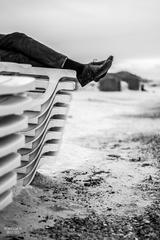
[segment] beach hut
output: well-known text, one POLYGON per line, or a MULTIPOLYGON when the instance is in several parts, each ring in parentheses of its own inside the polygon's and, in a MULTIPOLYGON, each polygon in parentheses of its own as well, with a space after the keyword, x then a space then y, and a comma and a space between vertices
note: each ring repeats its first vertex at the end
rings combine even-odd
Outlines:
POLYGON ((120 71, 122 72, 115 73, 115 76, 119 78, 117 79, 124 81, 128 83, 128 89, 133 90, 139 90, 140 86, 141 78, 138 76, 134 74, 130 73, 126 71, 120 71))
POLYGON ((98 87, 100 91, 121 91, 121 81, 113 74, 107 74, 105 77, 100 80, 98 87))

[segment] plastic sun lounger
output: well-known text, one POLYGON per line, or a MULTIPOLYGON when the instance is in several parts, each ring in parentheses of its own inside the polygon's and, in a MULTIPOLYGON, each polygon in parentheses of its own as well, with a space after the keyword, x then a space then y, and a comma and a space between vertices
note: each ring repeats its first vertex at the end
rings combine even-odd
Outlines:
MULTIPOLYGON (((54 88, 57 88, 57 91, 62 88, 62 89, 67 90, 65 89, 72 90, 73 90, 75 85, 73 81, 69 81, 64 80, 64 78, 60 80, 61 82, 61 84, 59 84, 58 82, 56 86, 55 83, 55 81, 48 77, 47 81, 45 78, 46 86, 47 90, 45 91, 39 91, 37 90, 33 92, 35 93, 31 92, 30 94, 34 99, 30 105, 28 109, 28 110, 35 111, 40 111, 42 110, 41 107, 45 109, 45 105, 44 108, 43 106, 43 102, 46 106, 46 101, 48 101, 48 100, 53 93, 55 93, 55 89, 53 89, 53 84, 54 86, 55 84, 54 88), (57 87, 58 84, 61 86, 57 87)), ((42 90, 42 89, 45 90, 43 82, 43 77, 47 78, 46 77, 48 76, 41 76, 41 79, 39 80, 37 82, 37 75, 34 75, 34 76, 36 79, 35 83, 36 87, 37 87, 42 90)), ((38 74, 38 79, 39 79, 39 75, 38 74)), ((33 75, 32 73, 32 75, 30 74, 32 77, 33 75)))
POLYGON ((1 75, 0 80, 0 95, 7 95, 20 93, 35 89, 35 82, 33 77, 27 77, 7 76, 1 75))
MULTIPOLYGON (((29 127, 28 131, 24 132, 24 135, 30 137, 36 137, 40 134, 42 133, 45 128, 46 124, 50 118, 53 118, 53 116, 58 116, 54 118, 58 119, 58 117, 59 115, 61 119, 61 107, 59 107, 59 112, 57 109, 58 114, 55 114, 54 107, 55 105, 52 105, 49 110, 49 111, 46 112, 44 116, 43 115, 40 119, 39 118, 40 122, 39 124, 30 124, 29 127)), ((66 116, 68 109, 68 105, 65 107, 65 110, 63 106, 63 112, 65 112, 65 116, 66 116)), ((65 96, 66 101, 64 101, 68 104, 69 103, 70 99, 70 96, 68 94, 67 99, 65 96)), ((52 103, 54 104, 54 102, 52 103)))
MULTIPOLYGON (((38 149, 36 149, 36 153, 34 152, 30 159, 29 159, 27 164, 27 161, 23 161, 21 162, 25 165, 21 168, 20 166, 20 171, 17 172, 21 173, 25 173, 27 172, 27 175, 24 177, 24 175, 22 174, 19 177, 20 180, 22 180, 21 178, 25 178, 24 179, 28 178, 27 176, 34 175, 35 175, 35 172, 38 167, 39 166, 41 157, 46 153, 50 156, 52 155, 52 159, 54 160, 53 156, 59 149, 60 145, 59 141, 55 141, 57 140, 55 137, 54 132, 53 134, 50 130, 47 134, 47 140, 45 135, 45 139, 38 149), (46 140, 47 144, 45 142, 46 140), (38 162, 38 163, 35 162, 39 161, 38 162), (49 135, 50 133, 50 137, 49 135)), ((43 162, 45 159, 45 157, 43 157, 43 162)), ((57 139, 60 140, 60 138, 57 139)), ((61 133, 62 135, 62 132, 61 133)), ((47 157, 48 159, 48 156, 47 157)))
MULTIPOLYGON (((50 141, 51 140, 57 141, 59 144, 58 140, 60 140, 63 134, 63 131, 48 131, 46 135, 45 136, 43 143, 43 145, 44 145, 50 141)), ((17 169, 18 172, 20 172, 22 168, 25 168, 30 165, 30 163, 34 161, 39 152, 39 150, 41 146, 41 144, 39 144, 37 148, 35 150, 31 156, 30 154, 30 158, 22 160, 21 163, 21 164, 17 169)), ((49 152, 55 152, 55 149, 51 149, 50 147, 49 152)))
POLYGON ((12 202, 12 190, 11 190, 17 183, 17 174, 14 172, 10 172, 0 177, 0 210, 2 210, 8 205, 12 202))
MULTIPOLYGON (((43 130, 39 135, 34 138, 35 137, 26 137, 27 139, 27 141, 23 149, 22 148, 22 152, 20 149, 20 153, 23 155, 26 151, 27 154, 35 150, 35 149, 41 141, 41 139, 45 131, 46 128, 47 130, 47 134, 49 130, 50 131, 54 132, 52 131, 54 131, 55 135, 56 138, 57 134, 57 133, 63 130, 63 125, 65 122, 58 119, 59 120, 54 121, 50 121, 50 122, 43 130), (27 150, 24 150, 25 149, 27 150)), ((62 117, 65 118, 65 117, 66 116, 62 117)))
POLYGON ((31 101, 31 98, 26 96, 25 92, 30 90, 34 90, 35 86, 34 79, 33 77, 26 77, 6 76, 2 76, 0 72, 0 210, 3 210, 6 206, 12 202, 12 189, 17 183, 17 175, 15 169, 20 166, 21 160, 21 156, 17 152, 18 149, 24 147, 25 141, 25 137, 21 134, 17 134, 17 132, 27 127, 28 125, 28 118, 22 115, 25 109, 28 109, 29 105, 31 101))
POLYGON ((34 141, 31 143, 35 145, 31 148, 33 149, 21 149, 20 152, 22 155, 22 160, 21 167, 17 168, 18 172, 26 172, 26 170, 32 163, 36 161, 36 158, 40 151, 41 147, 41 146, 45 144, 45 146, 43 150, 43 153, 50 152, 54 152, 58 151, 59 148, 55 148, 55 144, 50 145, 52 144, 47 145, 50 146, 47 148, 46 142, 50 143, 50 141, 54 142, 54 141, 59 145, 60 140, 62 136, 62 132, 65 122, 65 115, 60 115, 62 116, 58 116, 58 119, 53 119, 55 118, 48 119, 48 124, 42 136, 35 141, 34 141), (47 130, 51 129, 50 130, 50 131, 47 130))
MULTIPOLYGON (((47 156, 47 159, 49 155, 52 159, 53 160, 55 160, 56 156, 56 152, 59 150, 60 144, 58 143, 59 144, 54 143, 50 143, 45 146, 42 144, 41 145, 39 149, 38 148, 38 153, 37 153, 35 158, 31 163, 29 166, 29 169, 27 169, 28 174, 18 173, 18 182, 22 187, 22 185, 25 186, 31 183, 34 178, 35 175, 38 168, 41 164, 41 160, 44 165, 47 156), (52 153, 51 151, 52 148, 52 153)), ((51 140, 51 142, 54 141, 56 140, 51 140)))
POLYGON ((52 111, 53 108, 54 110, 54 105, 58 103, 64 104, 63 103, 69 104, 67 103, 69 103, 71 99, 71 95, 67 93, 62 93, 64 94, 57 94, 55 97, 55 99, 53 99, 50 105, 50 109, 49 107, 48 111, 44 112, 44 114, 39 116, 37 120, 38 120, 38 124, 29 124, 28 128, 24 130, 23 129, 23 134, 26 136, 35 136, 36 132, 36 130, 40 128, 43 124, 45 121, 49 116, 52 111))
MULTIPOLYGON (((46 142, 53 139, 56 140, 60 140, 63 134, 63 128, 64 126, 59 127, 55 127, 54 128, 55 124, 53 120, 51 123, 50 121, 49 128, 51 125, 53 121, 53 123, 53 128, 51 128, 48 130, 47 131, 44 142, 46 142)), ((37 145, 35 145, 36 148, 38 145, 36 142, 37 145)), ((51 152, 51 149, 50 150, 51 152)))
POLYGON ((48 131, 48 129, 53 128, 57 128, 61 130, 64 127, 65 121, 64 119, 59 119, 56 121, 54 120, 49 122, 48 126, 45 129, 45 130, 41 136, 41 137, 37 143, 36 143, 34 148, 32 149, 28 149, 22 148, 24 149, 19 150, 19 152, 21 155, 22 162, 23 161, 27 161, 31 160, 36 156, 38 148, 43 144, 46 134, 48 131))
POLYGON ((0 62, 0 65, 1 71, 5 72, 3 71, 8 71, 8 68, 10 68, 18 70, 18 67, 20 71, 22 67, 25 68, 30 68, 33 66, 30 64, 21 64, 23 63, 19 64, 14 62, 0 62))
POLYGON ((51 139, 46 142, 46 144, 44 141, 44 144, 40 146, 39 150, 38 148, 38 154, 36 154, 36 157, 32 160, 28 162, 23 163, 25 162, 24 161, 21 163, 25 164, 25 163, 27 164, 22 167, 17 168, 18 175, 20 173, 25 173, 23 174, 28 175, 31 171, 32 173, 32 170, 38 159, 39 162, 39 156, 41 157, 44 153, 49 152, 50 152, 52 148, 52 151, 56 152, 58 152, 60 145, 59 146, 59 141, 54 139, 51 139))
POLYGON ((16 114, 18 115, 22 115, 25 109, 29 109, 28 108, 31 102, 31 98, 29 97, 24 96, 20 95, 13 95, 13 96, 8 95, 6 96, 0 96, 0 117, 10 115, 16 114))
MULTIPOLYGON (((68 108, 66 108, 65 111, 65 115, 56 115, 59 117, 56 119, 51 119, 47 118, 48 122, 48 125, 46 131, 47 133, 43 142, 43 143, 52 139, 60 139, 60 138, 62 135, 62 131, 65 121, 64 121, 68 108), (52 131, 47 132, 48 130, 49 129, 54 129, 53 135, 52 132, 52 131), (57 130, 58 128, 59 132, 57 130), (56 132, 55 130, 56 127, 56 132)), ((38 153, 38 149, 43 139, 41 135, 39 138, 39 136, 41 132, 40 130, 39 133, 38 138, 32 138, 33 142, 32 143, 32 149, 21 149, 20 152, 22 155, 22 163, 21 165, 26 165, 24 166, 19 168, 18 171, 19 172, 24 172, 27 166, 31 164, 31 162, 33 162, 36 157, 36 156, 38 153), (24 164, 24 161, 30 161, 27 165, 27 163, 24 164), (36 140, 36 141, 33 140, 37 139, 36 140)), ((50 144, 50 148, 49 150, 45 150, 45 152, 50 151, 54 151, 57 149, 52 149, 50 144)), ((51 117, 54 117, 54 107, 52 110, 51 117)), ((68 102, 70 99, 70 95, 67 96, 67 94, 65 95, 68 97, 67 100, 68 102)), ((28 144, 32 142, 27 142, 29 143, 26 143, 25 148, 28 144)), ((58 108, 61 109, 61 107, 58 108)), ((58 112, 59 114, 61 113, 59 112, 58 112)), ((47 149, 46 146, 45 149, 47 149)), ((61 101, 61 98, 60 99, 61 101)))
MULTIPOLYGON (((59 86, 63 84, 58 84, 58 86, 55 90, 51 96, 45 103, 41 105, 41 111, 27 111, 26 110, 25 115, 27 115, 29 119, 29 123, 38 124, 38 122, 37 118, 38 118, 42 115, 49 109, 51 104, 53 101, 54 99, 55 103, 59 101, 59 99, 56 99, 61 97, 61 95, 65 95, 69 94, 67 93, 63 91, 63 92, 59 90, 59 86)), ((63 101, 61 100, 60 100, 61 102, 63 101)), ((63 89, 64 91, 64 86, 63 89)), ((65 99, 64 100, 65 102, 65 99)))
POLYGON ((39 83, 39 89, 33 92, 32 90, 29 94, 29 95, 34 98, 35 102, 37 103, 38 109, 36 108, 31 109, 31 110, 38 111, 39 111, 43 112, 46 108, 46 103, 47 105, 49 101, 50 103, 50 99, 52 99, 55 95, 57 92, 62 91, 68 91, 66 90, 70 91, 74 90, 74 86, 75 86, 74 82, 69 80, 69 78, 67 81, 67 78, 63 78, 59 80, 59 81, 52 92, 47 97, 49 98, 44 98, 44 102, 43 103, 38 100, 44 96, 42 95, 48 95, 46 94, 45 93, 45 88, 42 88, 39 83), (39 107, 40 105, 42 108, 39 107))
POLYGON ((5 192, 0 195, 0 212, 2 210, 12 202, 13 195, 11 190, 9 190, 5 192))
POLYGON ((0 118, 0 138, 4 136, 6 136, 19 131, 24 129, 27 128, 28 124, 28 118, 22 115, 8 115, 10 116, 5 116, 0 118))
MULTIPOLYGON (((37 145, 36 142, 39 141, 40 136, 43 132, 43 130, 42 130, 39 135, 36 136, 35 134, 34 137, 30 136, 26 136, 25 139, 26 143, 25 144, 25 148, 30 149, 32 149, 37 145)), ((51 114, 53 116, 57 115, 61 115, 65 116, 66 115, 68 110, 68 106, 65 106, 61 107, 54 107, 51 114)))
MULTIPOLYGON (((35 99, 36 100, 32 102, 32 106, 27 110, 30 110, 41 111, 41 109, 37 110, 37 106, 39 106, 48 100, 49 97, 51 96, 55 89, 57 85, 60 80, 61 79, 67 78, 75 77, 75 72, 74 74, 72 70, 52 69, 48 68, 30 67, 29 66, 25 68, 24 69, 23 64, 17 64, 17 68, 16 69, 16 64, 10 65, 7 66, 7 63, 0 63, 0 72, 1 70, 2 69, 8 71, 14 72, 18 71, 22 74, 27 74, 36 78, 36 75, 40 76, 48 76, 49 79, 47 80, 48 79, 45 80, 46 84, 46 90, 44 94, 43 94, 41 98, 35 99)), ((35 80, 36 87, 42 88, 42 79, 38 80, 40 81, 35 80)), ((73 84, 75 85, 73 82, 73 81, 70 82, 72 89, 74 89, 73 84)), ((67 89, 70 90, 70 87, 67 89)))
POLYGON ((28 172, 27 174, 22 173, 18 173, 18 184, 22 186, 25 186, 30 184, 33 180, 39 165, 40 165, 40 162, 42 155, 46 153, 47 150, 47 153, 49 149, 54 147, 55 145, 55 150, 59 151, 58 150, 59 148, 59 144, 55 144, 55 143, 53 144, 51 143, 46 145, 49 145, 43 148, 42 144, 39 151, 39 154, 37 156, 35 161, 33 162, 32 163, 29 167, 28 172))
POLYGON ((66 79, 75 77, 74 71, 58 69, 36 68, 32 67, 29 65, 10 63, 10 64, 0 62, 0 71, 7 75, 12 74, 19 77, 31 77, 35 78, 35 90, 32 90, 27 94, 34 99, 32 101, 26 110, 25 116, 27 116, 29 120, 29 127, 23 131, 25 138, 26 142, 26 146, 19 151, 22 153, 22 159, 21 166, 17 168, 17 172, 20 171, 23 173, 18 173, 18 185, 25 185, 30 183, 33 179, 35 175, 40 162, 41 156, 53 154, 58 151, 60 144, 60 140, 62 136, 65 120, 65 116, 67 112, 68 105, 66 105, 69 94, 65 93, 65 91, 75 90, 75 82, 72 80, 66 79), (59 98, 63 96, 63 101, 57 100, 59 98), (62 89, 64 91, 62 94, 62 89))
MULTIPOLYGON (((59 144, 63 134, 63 127, 55 127, 56 124, 55 121, 52 121, 49 123, 50 127, 52 122, 53 124, 53 128, 50 128, 49 132, 48 129, 46 132, 48 133, 44 133, 42 137, 37 140, 39 140, 33 149, 33 150, 30 151, 30 149, 21 149, 20 151, 22 155, 23 153, 22 157, 21 166, 16 170, 19 172, 23 171, 23 172, 27 170, 25 170, 34 160, 35 162, 36 157, 39 153, 39 149, 41 148, 41 145, 45 145, 45 151, 43 152, 56 152, 57 150, 58 149, 54 147, 54 145, 52 149, 50 144, 50 148, 48 149, 45 144, 47 143, 51 143, 51 141, 59 144)), ((63 123, 65 123, 64 121, 63 123)))
MULTIPOLYGON (((26 112, 28 113, 24 115, 27 116, 28 116, 29 119, 28 120, 29 124, 40 124, 42 120, 44 115, 49 109, 49 108, 50 104, 49 107, 48 105, 46 111, 45 111, 41 113, 40 111, 38 115, 37 112, 26 112)), ((61 114, 63 114, 63 111, 65 111, 66 107, 64 106, 68 104, 64 103, 61 102, 57 101, 56 100, 55 98, 54 109, 55 115, 60 113, 61 114)), ((57 95, 59 95, 58 93, 55 97, 59 97, 57 95)))
POLYGON ((42 137, 46 132, 46 131, 50 130, 54 128, 59 128, 57 129, 61 130, 65 123, 65 119, 66 117, 67 116, 63 115, 58 116, 58 119, 56 119, 57 114, 55 116, 48 118, 46 122, 40 127, 39 131, 37 131, 35 136, 33 137, 26 137, 26 144, 23 149, 20 150, 21 155, 23 160, 23 155, 27 154, 31 154, 29 153, 33 152, 40 142, 40 140, 42 137), (32 149, 31 147, 32 144, 32 149), (48 120, 49 118, 49 122, 48 120))
POLYGON ((19 134, 11 134, 13 135, 8 135, 2 138, 0 138, 0 158, 5 156, 13 152, 15 152, 19 149, 23 147, 24 147, 25 141, 25 137, 23 135, 19 134))
POLYGON ((28 109, 31 99, 32 98, 21 95, 9 95, 12 94, 25 92, 29 90, 33 90, 35 86, 34 81, 35 81, 33 77, 20 77, 20 81, 18 81, 18 77, 13 78, 10 76, 6 76, 0 75, 0 116, 4 116, 14 114, 22 114, 27 107, 28 109), (23 90, 24 88, 24 92, 23 90))
POLYGON ((10 172, 0 177, 0 195, 10 189, 15 185, 16 185, 17 181, 17 176, 15 172, 10 172))
POLYGON ((20 154, 16 153, 12 153, 10 154, 5 156, 1 158, 0 159, 0 177, 4 175, 9 172, 13 171, 14 170, 18 167, 19 167, 21 162, 21 158, 20 154))

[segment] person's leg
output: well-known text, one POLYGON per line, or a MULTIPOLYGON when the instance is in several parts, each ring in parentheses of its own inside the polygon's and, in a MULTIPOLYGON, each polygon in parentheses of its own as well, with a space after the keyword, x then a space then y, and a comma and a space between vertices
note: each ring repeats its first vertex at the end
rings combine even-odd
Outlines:
POLYGON ((0 61, 5 62, 12 62, 19 63, 30 64, 35 67, 43 67, 43 65, 37 61, 34 60, 24 55, 24 54, 12 51, 0 49, 0 61))
POLYGON ((85 64, 80 63, 68 58, 67 59, 64 64, 63 68, 65 69, 69 69, 73 70, 77 72, 77 74, 79 74, 83 72, 85 65, 85 64))
POLYGON ((70 59, 64 55, 55 51, 52 49, 33 39, 22 33, 14 32, 16 33, 9 34, 4 36, 0 38, 0 48, 4 49, 5 50, 14 51, 22 54, 36 62, 38 62, 43 65, 43 67, 59 68, 70 69, 75 70, 77 74, 77 78, 81 85, 81 86, 85 86, 87 84, 92 81, 99 81, 108 71, 112 64, 113 58, 111 55, 107 60, 97 63, 82 64, 78 62, 76 62, 70 59))
POLYGON ((22 33, 15 32, 15 33, 8 34, 3 36, 0 40, 0 47, 1 49, 13 51, 22 53, 24 55, 29 58, 33 59, 33 60, 41 63, 44 67, 59 68, 63 68, 63 66, 67 58, 66 56, 62 54, 57 52, 52 49, 33 39, 22 33))

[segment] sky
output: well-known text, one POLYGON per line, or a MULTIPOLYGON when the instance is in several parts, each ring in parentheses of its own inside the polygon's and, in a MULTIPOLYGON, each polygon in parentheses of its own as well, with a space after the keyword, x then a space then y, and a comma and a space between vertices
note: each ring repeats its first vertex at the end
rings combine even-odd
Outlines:
POLYGON ((16 31, 23 32, 73 59, 83 62, 87 62, 96 59, 98 60, 105 59, 110 55, 114 55, 114 60, 113 71, 121 70, 130 70, 148 77, 160 78, 160 13, 160 0, 0 0, 1 5, 0 12, 0 28, 2 33, 10 33, 16 31))

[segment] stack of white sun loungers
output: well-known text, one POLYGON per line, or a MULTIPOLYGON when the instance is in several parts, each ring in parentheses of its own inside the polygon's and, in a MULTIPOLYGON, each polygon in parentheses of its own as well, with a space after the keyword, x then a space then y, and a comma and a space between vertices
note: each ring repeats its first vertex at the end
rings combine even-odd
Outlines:
POLYGON ((30 77, 35 78, 35 90, 29 91, 27 95, 33 99, 29 106, 27 110, 24 114, 24 118, 27 117, 28 119, 28 127, 21 131, 25 138, 25 146, 21 148, 18 152, 21 156, 21 165, 17 168, 18 182, 18 187, 25 186, 31 183, 33 179, 40 164, 45 163, 50 160, 54 161, 57 152, 58 152, 61 140, 67 112, 70 100, 71 100, 71 94, 67 91, 71 91, 75 89, 75 83, 73 80, 75 76, 74 72, 69 70, 56 69, 42 68, 36 68, 29 65, 6 63, 0 63, 0 72, 3 72, 3 74, 10 74, 15 75, 18 77, 30 77))
POLYGON ((12 200, 13 192, 12 194, 12 189, 17 183, 17 175, 15 169, 20 166, 21 162, 21 157, 17 150, 25 146, 25 138, 23 134, 17 133, 27 127, 28 123, 27 117, 23 115, 24 110, 28 109, 32 99, 29 97, 25 96, 25 92, 30 90, 34 90, 35 86, 35 82, 34 78, 28 77, 4 76, 0 74, 0 210, 7 206, 12 200))

